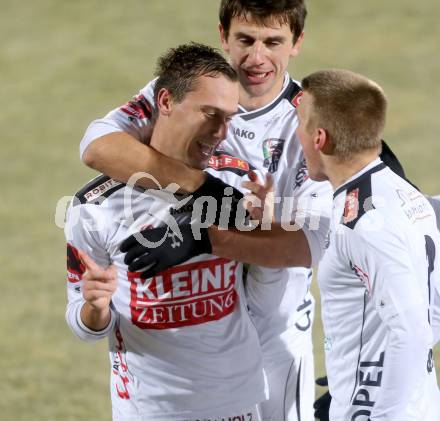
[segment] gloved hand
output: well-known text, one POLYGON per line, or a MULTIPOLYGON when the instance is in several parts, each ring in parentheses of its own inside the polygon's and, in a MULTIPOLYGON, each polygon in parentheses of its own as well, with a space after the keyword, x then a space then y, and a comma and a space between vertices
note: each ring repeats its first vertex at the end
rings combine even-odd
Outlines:
MULTIPOLYGON (((206 172, 207 177, 205 181, 193 194, 194 201, 195 200, 202 197, 206 197, 210 200, 215 199, 215 215, 208 215, 209 221, 212 221, 212 224, 225 228, 230 227, 237 227, 242 224, 243 224, 247 216, 247 212, 246 211, 240 202, 244 195, 238 190, 206 172)), ((206 220, 206 214, 204 214, 202 220, 206 220)))
MULTIPOLYGON (((322 395, 314 402, 314 406, 315 412, 314 414, 315 418, 321 421, 329 421, 329 410, 331 402, 331 394, 327 391, 322 395)), ((320 386, 328 386, 328 381, 326 376, 316 379, 316 384, 320 386)))
POLYGON ((129 271, 133 272, 137 271, 141 271, 141 278, 149 278, 166 269, 174 266, 200 254, 211 253, 212 249, 208 234, 207 228, 193 224, 186 224, 176 225, 181 232, 175 232, 168 226, 163 226, 151 229, 145 229, 127 238, 121 243, 120 250, 126 254, 124 261, 128 266, 129 271))

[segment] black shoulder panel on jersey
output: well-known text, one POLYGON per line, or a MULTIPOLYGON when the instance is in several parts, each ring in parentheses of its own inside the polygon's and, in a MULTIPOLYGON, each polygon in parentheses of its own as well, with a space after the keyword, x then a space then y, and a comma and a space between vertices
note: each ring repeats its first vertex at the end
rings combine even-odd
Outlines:
POLYGON ((256 168, 246 161, 240 158, 234 156, 224 151, 215 151, 211 157, 209 161, 209 167, 217 171, 227 171, 232 172, 240 176, 243 176, 256 169, 256 168))
POLYGON ((299 102, 299 99, 302 95, 302 88, 296 83, 292 80, 291 79, 283 97, 286 99, 296 108, 299 102))
POLYGON ((385 163, 380 163, 363 174, 359 177, 336 190, 333 197, 335 197, 343 191, 346 190, 346 196, 344 210, 342 217, 341 223, 351 229, 353 229, 362 216, 374 208, 371 198, 372 194, 371 175, 386 168, 385 163))
POLYGON ((254 112, 238 114, 239 117, 246 121, 259 117, 267 113, 277 106, 282 100, 286 99, 296 108, 299 99, 302 94, 302 90, 300 86, 290 79, 288 86, 284 89, 284 93, 277 98, 274 102, 263 108, 254 112))
POLYGON ((396 155, 395 155, 391 149, 383 139, 382 142, 382 150, 380 156, 381 160, 395 173, 405 180, 415 188, 420 191, 412 182, 407 179, 406 175, 402 166, 396 155))
POLYGON ((73 205, 84 204, 92 204, 99 205, 107 198, 116 191, 125 186, 125 184, 114 180, 109 177, 105 175, 101 175, 93 179, 75 194, 73 205))

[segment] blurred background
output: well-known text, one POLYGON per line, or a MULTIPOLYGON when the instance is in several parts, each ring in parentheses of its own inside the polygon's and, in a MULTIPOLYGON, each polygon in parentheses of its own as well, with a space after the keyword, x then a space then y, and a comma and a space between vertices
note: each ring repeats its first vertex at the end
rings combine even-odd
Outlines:
MULTIPOLYGON (((219 46, 217 30, 218 0, 106 0, 46 0, 0 1, 1 144, 0 166, 2 199, 0 203, 1 250, 0 335, 0 419, 17 421, 86 420, 110 420, 107 342, 91 345, 83 344, 71 334, 64 320, 65 294, 65 244, 63 232, 55 223, 56 205, 61 197, 71 195, 85 182, 96 175, 79 161, 78 147, 81 137, 89 122, 128 100, 153 77, 155 59, 169 47, 192 40, 219 46)), ((338 0, 309 0, 305 42, 301 54, 291 65, 290 74, 298 80, 313 70, 331 67, 347 68, 365 74, 379 83, 388 95, 390 106, 385 138, 401 160, 410 179, 426 193, 440 194, 439 148, 438 135, 440 131, 439 105, 440 91, 439 26, 440 2, 433 0, 342 1, 338 0)), ((324 373, 321 325, 315 324, 315 340, 317 375, 324 373)))

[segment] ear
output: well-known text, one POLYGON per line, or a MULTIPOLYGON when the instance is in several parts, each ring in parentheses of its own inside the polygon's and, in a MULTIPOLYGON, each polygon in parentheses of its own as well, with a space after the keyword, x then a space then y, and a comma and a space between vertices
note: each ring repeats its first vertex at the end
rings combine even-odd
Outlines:
POLYGON ((298 38, 292 48, 290 54, 291 57, 295 57, 299 54, 304 37, 304 31, 303 31, 298 38))
POLYGON ((332 142, 328 132, 325 129, 321 128, 317 128, 316 131, 317 131, 316 136, 314 140, 314 144, 315 150, 320 151, 322 154, 327 155, 331 155, 333 151, 334 147, 333 142, 332 142))
POLYGON ((170 93, 166 88, 162 88, 158 93, 157 98, 157 107, 159 115, 170 115, 172 111, 173 107, 173 101, 172 97, 170 93))
POLYGON ((220 39, 222 46, 223 50, 227 53, 229 53, 229 45, 227 39, 226 32, 222 25, 220 23, 218 27, 219 29, 220 39))

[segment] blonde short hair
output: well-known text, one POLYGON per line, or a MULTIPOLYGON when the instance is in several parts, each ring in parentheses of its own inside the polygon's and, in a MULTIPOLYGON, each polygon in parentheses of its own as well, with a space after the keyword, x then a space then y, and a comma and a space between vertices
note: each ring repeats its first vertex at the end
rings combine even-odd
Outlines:
POLYGON ((350 159, 354 155, 364 150, 380 148, 386 117, 387 100, 381 87, 369 79, 359 74, 346 70, 331 69, 316 72, 304 78, 302 82, 303 90, 312 96, 312 104, 309 123, 327 130, 334 147, 333 154, 342 160, 350 159))

